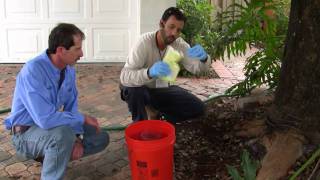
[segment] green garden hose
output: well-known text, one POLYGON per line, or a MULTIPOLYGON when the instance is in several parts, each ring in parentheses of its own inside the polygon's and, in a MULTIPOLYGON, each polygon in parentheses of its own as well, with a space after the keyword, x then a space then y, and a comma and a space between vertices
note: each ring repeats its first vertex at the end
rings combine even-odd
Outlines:
MULTIPOLYGON (((320 146, 307 161, 290 177, 290 180, 292 180, 296 179, 303 170, 307 167, 319 156, 320 156, 320 146)), ((125 130, 127 126, 123 125, 113 125, 109 126, 102 126, 101 129, 103 131, 121 131, 125 130)), ((223 97, 230 97, 239 96, 237 95, 229 95, 223 94, 221 95, 211 96, 202 102, 207 103, 209 102, 217 99, 223 97)), ((0 109, 0 114, 2 114, 7 113, 11 111, 11 108, 3 108, 5 109, 0 109)))
POLYGON ((127 126, 123 125, 112 125, 108 126, 102 126, 101 129, 103 131, 120 131, 125 130, 127 126))
POLYGON ((11 111, 11 108, 3 108, 5 109, 0 109, 0 114, 7 113, 11 111))
POLYGON ((223 94, 219 95, 213 95, 209 96, 206 100, 202 101, 205 103, 209 103, 207 102, 213 101, 219 98, 226 97, 230 97, 241 96, 238 94, 223 94))
MULTIPOLYGON (((124 130, 127 126, 119 125, 113 125, 109 126, 102 126, 101 129, 103 131, 120 131, 124 130)), ((0 114, 2 114, 7 113, 11 111, 11 108, 3 108, 5 109, 0 109, 0 114)))
MULTIPOLYGON (((108 126, 102 126, 101 129, 103 131, 121 131, 125 130, 127 126, 123 125, 112 125, 108 126)), ((223 94, 221 95, 213 96, 209 96, 209 98, 208 98, 202 102, 207 103, 209 102, 217 99, 223 97, 229 97, 238 96, 236 95, 227 95, 223 94)), ((11 111, 11 108, 3 108, 5 109, 0 109, 0 114, 2 114, 7 113, 11 111)))

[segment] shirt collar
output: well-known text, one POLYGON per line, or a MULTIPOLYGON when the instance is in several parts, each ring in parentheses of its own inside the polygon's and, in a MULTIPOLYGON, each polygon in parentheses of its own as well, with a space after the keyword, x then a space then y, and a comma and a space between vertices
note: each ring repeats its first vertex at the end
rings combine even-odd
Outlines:
MULTIPOLYGON (((60 78, 60 74, 61 70, 54 65, 50 59, 48 54, 48 50, 47 50, 41 55, 45 58, 43 58, 46 62, 48 64, 49 70, 50 71, 53 73, 55 74, 53 75, 58 75, 60 78)), ((66 67, 63 69, 67 69, 67 65, 66 67)))

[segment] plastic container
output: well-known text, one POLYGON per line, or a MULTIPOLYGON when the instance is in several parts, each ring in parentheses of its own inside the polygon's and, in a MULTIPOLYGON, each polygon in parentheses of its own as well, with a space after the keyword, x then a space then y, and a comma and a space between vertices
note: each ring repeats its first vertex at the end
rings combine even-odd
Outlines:
POLYGON ((175 130, 174 126, 167 122, 158 120, 146 120, 134 123, 127 127, 125 131, 125 138, 127 143, 128 149, 128 153, 132 178, 132 180, 173 180, 173 154, 175 139, 175 130))
POLYGON ((161 79, 169 82, 173 82, 175 81, 178 74, 180 70, 180 67, 178 63, 182 58, 181 54, 177 51, 175 50, 170 46, 168 46, 167 49, 166 53, 163 59, 163 62, 167 63, 169 66, 171 70, 171 74, 167 76, 161 77, 161 79))

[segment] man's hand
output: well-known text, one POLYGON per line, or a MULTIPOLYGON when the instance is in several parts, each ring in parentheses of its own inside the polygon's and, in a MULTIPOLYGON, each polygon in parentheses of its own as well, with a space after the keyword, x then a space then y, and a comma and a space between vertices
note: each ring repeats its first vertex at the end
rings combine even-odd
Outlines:
POLYGON ((207 53, 206 52, 202 46, 198 44, 198 45, 193 46, 193 47, 188 49, 187 52, 189 57, 194 58, 200 59, 202 61, 206 61, 207 57, 207 53))
POLYGON ((75 160, 79 159, 83 156, 84 150, 83 144, 82 143, 80 139, 76 139, 75 143, 74 144, 71 156, 71 160, 75 160))
POLYGON ((169 65, 167 63, 160 61, 159 61, 154 64, 153 65, 149 70, 149 76, 153 78, 156 77, 160 77, 170 75, 171 71, 169 65))
POLYGON ((85 118, 84 123, 88 125, 92 126, 96 128, 96 132, 97 134, 100 133, 101 129, 100 131, 100 127, 99 124, 96 118, 86 115, 85 114, 85 118))

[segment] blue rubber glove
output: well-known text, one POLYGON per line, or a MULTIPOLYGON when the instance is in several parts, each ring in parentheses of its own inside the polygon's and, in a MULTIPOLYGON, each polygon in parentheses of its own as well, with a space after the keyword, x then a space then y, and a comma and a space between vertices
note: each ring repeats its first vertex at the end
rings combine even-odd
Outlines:
POLYGON ((187 52, 188 56, 192 58, 200 59, 201 61, 205 61, 207 58, 207 54, 203 47, 200 45, 198 44, 194 46, 193 47, 188 49, 187 52))
POLYGON ((171 72, 170 68, 168 64, 161 61, 159 61, 154 64, 153 65, 149 70, 149 76, 153 78, 156 77, 166 76, 171 74, 171 72))

